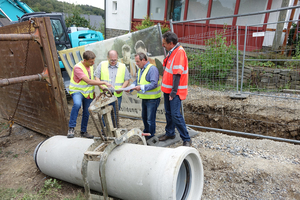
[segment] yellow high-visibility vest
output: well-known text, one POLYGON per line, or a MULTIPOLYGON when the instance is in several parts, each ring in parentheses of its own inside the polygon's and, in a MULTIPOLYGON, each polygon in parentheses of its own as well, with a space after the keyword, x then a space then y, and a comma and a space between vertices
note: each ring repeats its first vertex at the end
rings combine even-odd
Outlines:
MULTIPOLYGON (((103 61, 101 65, 101 73, 100 77, 101 81, 105 81, 113 85, 115 89, 116 90, 122 87, 122 86, 125 81, 125 72, 126 68, 125 64, 121 63, 118 63, 118 67, 117 74, 115 79, 115 83, 111 83, 113 82, 109 79, 109 68, 108 70, 109 62, 107 61, 103 61)), ((123 91, 119 94, 118 95, 115 91, 114 94, 117 98, 118 97, 122 96, 123 91)), ((108 86, 104 85, 102 85, 106 87, 108 86)), ((103 92, 102 90, 99 91, 103 92)))
MULTIPOLYGON (((84 97, 86 98, 89 96, 92 100, 94 97, 94 88, 96 88, 92 85, 87 84, 86 82, 82 80, 78 83, 77 84, 74 80, 74 67, 72 71, 72 72, 69 89, 71 95, 72 94, 76 92, 81 92, 84 97)), ((84 65, 80 62, 75 65, 81 68, 86 76, 89 77, 88 71, 86 69, 84 65)), ((91 80, 94 80, 93 70, 93 66, 90 66, 91 80)))
MULTIPOLYGON (((158 82, 158 86, 155 88, 151 90, 147 91, 146 90, 144 94, 141 90, 137 92, 137 97, 141 98, 142 99, 156 99, 161 97, 161 87, 159 79, 158 82)), ((150 64, 149 64, 142 74, 141 79, 140 77, 140 73, 141 69, 139 69, 138 74, 137 85, 144 85, 149 84, 151 83, 146 80, 146 76, 148 72, 151 67, 155 67, 154 65, 150 64)))

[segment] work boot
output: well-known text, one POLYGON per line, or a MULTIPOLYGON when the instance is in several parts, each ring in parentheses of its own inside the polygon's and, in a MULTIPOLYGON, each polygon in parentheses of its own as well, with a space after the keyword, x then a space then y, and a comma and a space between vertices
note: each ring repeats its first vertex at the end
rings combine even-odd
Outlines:
POLYGON ((74 127, 70 127, 68 131, 67 138, 73 138, 75 133, 74 127))
POLYGON ((191 147, 192 143, 191 139, 190 141, 185 141, 183 142, 183 146, 186 146, 191 147))
POLYGON ((95 137, 92 135, 88 134, 88 132, 81 132, 81 137, 90 138, 88 139, 92 139, 95 137))
POLYGON ((177 136, 175 135, 172 136, 164 135, 158 139, 160 140, 158 141, 164 141, 169 139, 173 139, 177 136))

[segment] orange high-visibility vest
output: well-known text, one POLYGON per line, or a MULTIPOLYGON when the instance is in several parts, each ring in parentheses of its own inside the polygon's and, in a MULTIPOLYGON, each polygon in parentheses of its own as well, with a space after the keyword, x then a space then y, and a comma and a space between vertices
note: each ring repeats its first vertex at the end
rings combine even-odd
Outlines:
POLYGON ((173 75, 177 74, 181 74, 181 76, 178 88, 176 95, 180 95, 179 96, 181 100, 185 100, 188 93, 188 60, 185 51, 182 46, 180 46, 174 50, 169 57, 167 57, 164 61, 164 70, 161 89, 164 93, 166 93, 170 94, 172 90, 173 84, 173 75))

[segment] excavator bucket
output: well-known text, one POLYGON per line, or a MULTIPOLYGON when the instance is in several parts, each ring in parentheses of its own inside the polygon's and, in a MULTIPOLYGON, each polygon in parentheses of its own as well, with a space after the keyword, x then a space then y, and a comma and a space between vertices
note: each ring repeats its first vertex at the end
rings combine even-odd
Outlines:
POLYGON ((6 79, 8 84, 0 87, 0 113, 3 118, 13 121, 23 126, 48 136, 61 135, 67 134, 68 126, 68 111, 67 102, 64 89, 62 77, 59 65, 58 57, 52 31, 51 23, 49 18, 34 18, 29 21, 6 26, 0 28, 0 58, 1 62, 0 69, 0 80, 6 79), (22 77, 30 75, 43 74, 40 81, 23 81, 22 77), (9 84, 9 82, 12 78, 20 83, 9 84), (49 75, 47 79, 43 79, 45 75, 49 75))

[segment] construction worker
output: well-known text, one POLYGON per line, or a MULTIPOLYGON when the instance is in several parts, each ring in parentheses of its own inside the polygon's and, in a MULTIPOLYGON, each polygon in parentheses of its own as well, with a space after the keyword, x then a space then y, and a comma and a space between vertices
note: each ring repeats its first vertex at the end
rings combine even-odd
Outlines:
POLYGON ((74 103, 71 111, 69 123, 69 128, 67 136, 69 139, 74 137, 77 118, 79 109, 83 106, 82 120, 81 125, 81 136, 88 138, 93 138, 93 135, 88 134, 87 127, 89 116, 88 107, 89 109, 90 104, 93 100, 94 96, 94 85, 105 85, 108 87, 112 87, 112 85, 106 82, 98 80, 94 80, 93 70, 93 66, 95 59, 95 54, 91 51, 85 51, 83 54, 83 60, 76 64, 73 69, 72 72, 69 89, 74 103))
MULTIPOLYGON (((109 50, 107 56, 108 61, 103 61, 98 65, 96 70, 95 71, 95 79, 99 81, 100 80, 105 81, 109 83, 114 87, 113 94, 117 97, 118 101, 118 108, 120 111, 122 99, 122 95, 123 91, 115 91, 119 89, 127 87, 129 83, 129 81, 131 77, 129 72, 125 65, 125 64, 118 62, 118 55, 117 51, 113 50, 109 50)), ((101 91, 108 86, 103 85, 99 85, 101 91)), ((116 109, 115 102, 112 103, 115 111, 115 116, 116 114, 116 109)))
POLYGON ((168 52, 167 56, 164 60, 163 64, 164 70, 161 89, 164 93, 164 103, 166 119, 167 124, 165 128, 166 134, 158 139, 160 141, 164 141, 168 139, 173 139, 176 137, 175 132, 175 127, 176 127, 183 141, 183 146, 191 146, 192 141, 187 130, 185 122, 183 117, 180 111, 181 105, 181 101, 185 99, 187 95, 188 91, 188 60, 185 51, 182 46, 178 43, 178 39, 176 34, 170 31, 163 34, 163 38, 162 40, 163 46, 168 52))
POLYGON ((142 119, 144 124, 144 128, 143 132, 152 134, 150 136, 146 136, 146 139, 149 139, 155 135, 156 129, 156 112, 160 102, 161 90, 159 80, 159 72, 156 66, 152 65, 147 59, 147 56, 142 52, 135 54, 135 60, 136 64, 139 68, 137 78, 131 86, 136 86, 131 90, 136 90, 138 98, 142 99, 142 119))

